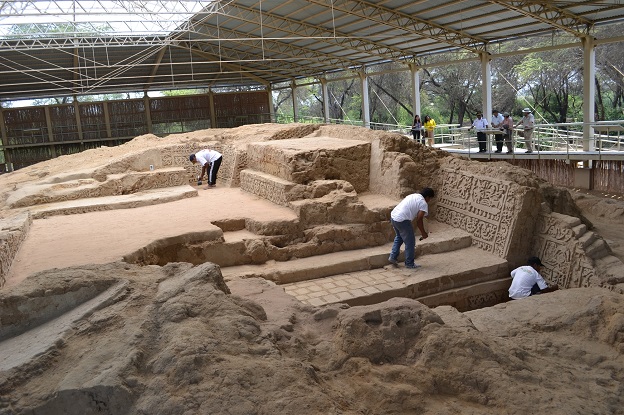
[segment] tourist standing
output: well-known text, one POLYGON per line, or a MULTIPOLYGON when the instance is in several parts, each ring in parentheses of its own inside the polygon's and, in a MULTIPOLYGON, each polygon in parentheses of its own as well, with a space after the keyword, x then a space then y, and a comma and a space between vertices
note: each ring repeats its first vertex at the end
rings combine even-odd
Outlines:
POLYGON ((504 119, 502 125, 504 141, 508 149, 507 154, 513 154, 513 145, 512 141, 513 127, 514 126, 512 118, 508 112, 504 112, 504 119))
MULTIPOLYGON (((504 121, 504 117, 499 112, 497 109, 493 109, 493 115, 491 121, 491 127, 494 129, 498 129, 502 130, 502 125, 504 121)), ((501 153, 503 146, 503 138, 504 134, 495 134, 496 149, 495 153, 501 153)))
POLYGON ((485 131, 489 125, 487 120, 483 117, 482 113, 477 113, 477 119, 472 123, 471 129, 475 128, 477 132, 477 139, 479 147, 479 153, 486 152, 487 150, 486 135, 485 131))
MULTIPOLYGON (((413 139, 420 143, 421 142, 422 128, 422 122, 419 115, 418 114, 414 116, 413 124, 411 128, 412 136, 413 134, 413 139)), ((422 144, 425 144, 425 139, 423 135, 422 138, 422 144)))
POLYGON ((423 219, 428 215, 428 204, 435 195, 433 189, 429 188, 424 188, 421 192, 408 195, 393 209, 390 216, 392 225, 395 232, 395 236, 391 252, 389 258, 389 262, 394 265, 398 265, 398 259, 401 245, 405 242, 405 262, 406 268, 413 269, 420 267, 414 263, 415 253, 415 235, 412 222, 416 217, 416 224, 421 234, 421 239, 425 239, 429 236, 424 227, 423 219))
POLYGON ((214 150, 205 149, 189 156, 189 160, 194 164, 199 162, 202 166, 201 174, 198 178, 198 181, 201 181, 204 175, 207 174, 208 183, 204 189, 212 188, 216 186, 217 175, 222 159, 222 154, 214 150))
POLYGON ((435 120, 428 115, 426 115, 424 119, 424 123, 423 124, 427 138, 427 144, 431 147, 433 147, 434 141, 434 130, 436 126, 436 124, 435 120))
POLYGON ((523 108, 523 117, 520 121, 516 127, 522 126, 523 132, 524 141, 526 148, 526 153, 533 153, 533 145, 532 136, 535 124, 534 116, 529 108, 523 108))

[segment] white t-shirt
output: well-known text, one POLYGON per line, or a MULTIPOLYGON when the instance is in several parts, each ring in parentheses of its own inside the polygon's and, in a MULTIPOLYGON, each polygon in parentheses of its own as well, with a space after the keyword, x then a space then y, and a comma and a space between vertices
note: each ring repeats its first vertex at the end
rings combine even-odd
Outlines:
POLYGON ((512 282, 509 291, 509 297, 513 299, 521 299, 530 296, 532 287, 537 283, 540 289, 545 289, 549 286, 539 273, 531 266, 526 265, 516 268, 511 272, 512 282))
POLYGON ((397 222, 400 222, 408 220, 413 221, 417 215, 419 211, 424 211, 426 216, 428 216, 428 205, 424 198, 421 194, 415 193, 405 197, 391 212, 391 219, 397 222))
POLYGON ((197 161, 203 166, 207 163, 211 163, 217 160, 218 158, 222 157, 222 154, 214 150, 206 149, 204 149, 195 154, 196 158, 197 161))

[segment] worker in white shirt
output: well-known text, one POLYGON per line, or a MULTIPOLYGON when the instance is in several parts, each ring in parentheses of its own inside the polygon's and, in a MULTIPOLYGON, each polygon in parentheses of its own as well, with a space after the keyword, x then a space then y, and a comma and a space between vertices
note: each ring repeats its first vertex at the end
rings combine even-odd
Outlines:
POLYGON ((217 174, 222 160, 222 154, 214 150, 205 149, 189 156, 189 160, 194 164, 199 162, 202 166, 201 175, 197 177, 199 185, 205 173, 207 174, 208 182, 205 189, 216 187, 217 174))
POLYGON ((488 121, 484 118, 482 113, 477 113, 477 119, 473 123, 471 129, 475 128, 477 132, 477 139, 479 146, 479 153, 485 152, 487 151, 486 136, 485 130, 487 129, 489 125, 488 121))

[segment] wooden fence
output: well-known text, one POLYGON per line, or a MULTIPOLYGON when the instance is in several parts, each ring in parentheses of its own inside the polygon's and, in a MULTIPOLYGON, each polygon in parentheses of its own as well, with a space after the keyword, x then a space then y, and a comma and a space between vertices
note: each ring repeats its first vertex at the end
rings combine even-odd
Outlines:
POLYGON ((162 136, 173 133, 178 133, 210 128, 230 128, 248 124, 271 122, 269 91, 253 91, 255 92, 213 93, 184 96, 150 98, 95 102, 76 102, 68 104, 21 108, 0 108, 1 143, 0 148, 0 173, 17 169, 62 155, 76 153, 92 148, 119 145, 137 136, 149 133, 162 136))

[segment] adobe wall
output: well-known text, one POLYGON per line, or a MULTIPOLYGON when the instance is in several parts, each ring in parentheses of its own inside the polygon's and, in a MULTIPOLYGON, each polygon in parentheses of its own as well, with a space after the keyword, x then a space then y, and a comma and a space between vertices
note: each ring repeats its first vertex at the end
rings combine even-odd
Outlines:
POLYGON ((24 213, 5 219, 0 219, 0 288, 4 286, 13 260, 28 233, 32 220, 29 213, 24 213))

